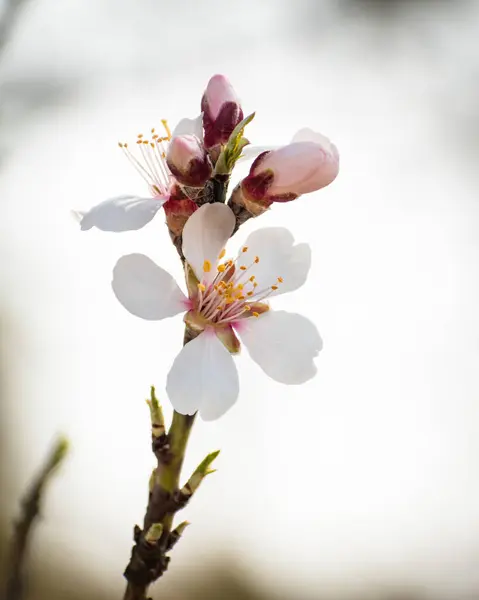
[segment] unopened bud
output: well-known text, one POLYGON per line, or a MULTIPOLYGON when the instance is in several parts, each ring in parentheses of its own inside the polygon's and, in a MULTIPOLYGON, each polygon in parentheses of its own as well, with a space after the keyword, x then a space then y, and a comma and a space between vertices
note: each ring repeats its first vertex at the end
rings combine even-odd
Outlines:
POLYGON ((167 156, 167 163, 170 170, 178 182, 189 187, 203 187, 211 176, 212 172, 212 165, 207 153, 202 143, 195 135, 187 134, 173 137, 169 145, 167 156))
POLYGON ((201 104, 201 109, 203 113, 204 141, 206 148, 210 148, 220 144, 225 144, 235 128, 243 119, 243 113, 237 96, 233 88, 227 78, 222 75, 214 75, 210 80, 204 93, 201 104))
POLYGON ((252 201, 283 202, 292 200, 303 194, 318 190, 330 184, 337 176, 339 169, 339 154, 337 148, 324 136, 310 130, 304 129, 297 133, 290 144, 275 150, 265 152, 258 156, 251 167, 249 175, 242 181, 241 185, 244 195, 252 201))

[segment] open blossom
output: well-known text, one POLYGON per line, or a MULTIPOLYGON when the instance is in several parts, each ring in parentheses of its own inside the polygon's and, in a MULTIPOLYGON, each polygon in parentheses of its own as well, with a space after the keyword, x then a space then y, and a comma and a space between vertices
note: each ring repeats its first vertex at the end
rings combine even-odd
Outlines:
POLYGON ((251 201, 259 201, 266 205, 270 204, 275 201, 280 202, 290 201, 303 194, 318 190, 330 184, 337 176, 339 169, 339 154, 337 148, 325 136, 308 129, 302 129, 293 138, 292 142, 288 145, 260 154, 252 164, 249 175, 242 181, 241 188, 244 196, 251 201))
POLYGON ((235 403, 239 393, 238 376, 232 355, 240 351, 240 340, 246 347, 251 357, 271 379, 287 384, 301 384, 316 374, 314 360, 323 346, 314 324, 299 314, 271 310, 267 301, 275 295, 295 290, 305 282, 310 266, 310 250, 307 244, 295 244, 290 232, 283 228, 267 228, 251 233, 234 260, 226 258, 225 246, 235 226, 235 218, 228 206, 218 203, 203 205, 188 219, 183 232, 183 252, 187 262, 185 268, 188 292, 187 297, 171 276, 143 254, 132 254, 120 258, 114 269, 112 285, 116 297, 130 313, 147 320, 160 320, 184 312, 184 322, 197 336, 184 346, 174 361, 167 380, 167 391, 174 409, 182 414, 193 414, 198 411, 204 420, 218 419, 235 403))
POLYGON ((201 104, 201 109, 203 113, 204 139, 205 147, 210 148, 220 144, 225 144, 228 140, 235 127, 243 120, 243 112, 236 94, 228 79, 223 75, 214 75, 210 80, 204 93, 201 104))
MULTIPOLYGON (((140 133, 135 143, 136 151, 126 143, 118 143, 121 149, 129 161, 136 169, 148 186, 149 196, 144 197, 129 195, 118 196, 104 201, 85 212, 76 211, 82 230, 88 230, 94 227, 104 231, 120 232, 140 229, 152 220, 160 208, 164 206, 167 213, 169 208, 173 209, 173 203, 170 208, 167 203, 183 196, 167 164, 167 154, 170 143, 178 136, 190 135, 202 139, 202 120, 201 116, 196 119, 184 119, 180 121, 172 134, 166 121, 162 121, 166 135, 161 136, 152 129, 150 140, 140 133)), ((191 200, 184 200, 183 204, 187 201, 190 214, 196 209, 196 205, 191 200)))

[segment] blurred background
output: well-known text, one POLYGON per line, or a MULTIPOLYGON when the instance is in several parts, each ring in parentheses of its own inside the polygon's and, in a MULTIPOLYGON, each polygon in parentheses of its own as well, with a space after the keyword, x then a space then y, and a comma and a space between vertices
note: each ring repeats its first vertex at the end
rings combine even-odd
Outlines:
POLYGON ((196 424, 187 456, 185 475, 211 450, 222 448, 217 474, 209 478, 182 516, 192 522, 153 596, 175 600, 357 599, 470 600, 479 598, 479 198, 479 2, 475 0, 242 0, 0 0, 0 546, 2 558, 19 499, 57 432, 69 434, 74 451, 49 489, 30 552, 30 598, 121 598, 134 524, 142 520, 152 462, 145 397, 154 383, 170 414, 163 388, 170 365, 182 343, 181 318, 154 324, 135 319, 117 303, 110 290, 111 270, 119 255, 141 251, 178 276, 181 268, 159 215, 144 231, 123 234, 81 233, 70 212, 122 193, 145 193, 143 183, 118 150, 117 141, 131 140, 167 117, 172 125, 183 116, 197 116, 203 89, 213 73, 226 73, 241 97, 245 113, 257 111, 247 136, 256 144, 285 144, 300 127, 308 126, 329 136, 341 150, 342 170, 336 183, 321 192, 278 207, 241 228, 238 241, 257 227, 288 224, 297 240, 311 243, 314 263, 308 283, 298 292, 278 299, 275 306, 302 313, 316 322, 325 342, 316 379, 294 389, 271 382, 247 356, 240 356, 241 401, 218 422, 196 424))

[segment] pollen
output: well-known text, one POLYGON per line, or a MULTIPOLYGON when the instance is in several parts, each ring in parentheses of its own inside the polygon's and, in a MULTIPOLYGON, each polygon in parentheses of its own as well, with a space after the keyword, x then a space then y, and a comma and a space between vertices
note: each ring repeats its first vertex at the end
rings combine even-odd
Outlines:
POLYGON ((252 315, 257 318, 258 316, 259 318, 259 313, 257 312, 253 312, 252 315))
POLYGON ((218 257, 219 260, 223 259, 226 253, 226 251, 224 248, 220 253, 218 257))
POLYGON ((205 260, 203 264, 203 270, 205 273, 209 273, 211 270, 212 266, 210 261, 209 260, 205 260))
POLYGON ((260 260, 259 256, 256 256, 254 260, 254 263, 257 264, 258 264, 260 260))
POLYGON ((245 265, 241 265, 240 268, 240 270, 244 271, 248 269, 247 268, 245 265))
POLYGON ((276 285, 272 285, 271 288, 274 292, 275 291, 278 289, 278 286, 276 285))
POLYGON ((242 252, 245 253, 248 251, 248 247, 246 246, 245 246, 242 248, 242 252))
POLYGON ((226 265, 224 264, 219 264, 217 268, 218 272, 223 273, 226 269, 226 265))
POLYGON ((248 293, 247 291, 247 296, 249 297, 253 295, 254 293, 253 291, 249 291, 248 293))
POLYGON ((251 311, 251 306, 249 305, 244 305, 244 309, 247 311, 251 311))
POLYGON ((283 283, 284 281, 282 277, 278 277, 277 280, 278 283, 283 283))
POLYGON ((200 291, 205 292, 206 290, 206 286, 204 284, 200 283, 198 283, 198 286, 197 286, 200 291))
POLYGON ((253 277, 252 275, 249 279, 250 282, 254 282, 255 278, 254 274, 253 277))

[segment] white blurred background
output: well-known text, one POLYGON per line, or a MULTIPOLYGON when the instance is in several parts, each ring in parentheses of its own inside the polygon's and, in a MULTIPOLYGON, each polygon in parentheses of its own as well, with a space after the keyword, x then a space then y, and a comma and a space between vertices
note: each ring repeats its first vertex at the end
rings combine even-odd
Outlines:
POLYGON ((183 339, 181 317, 154 324, 135 319, 118 304, 110 290, 111 269, 120 255, 139 250, 178 276, 182 270, 160 215, 144 230, 122 235, 80 231, 69 213, 120 193, 144 193, 143 183, 116 146, 168 118, 170 123, 198 113, 201 94, 211 74, 226 73, 242 99, 245 113, 257 111, 247 136, 256 144, 283 144, 305 125, 330 136, 341 152, 341 174, 331 187, 275 209, 240 229, 239 239, 260 226, 288 225, 298 240, 311 243, 314 263, 309 281, 299 292, 277 299, 275 306, 302 313, 316 322, 324 340, 317 378, 302 387, 286 387, 268 380, 246 354, 239 359, 242 390, 239 403, 217 423, 196 423, 187 457, 185 475, 210 451, 222 448, 217 473, 208 480, 183 514, 192 524, 175 550, 168 575, 158 585, 158 598, 182 579, 191 582, 224 561, 271 594, 293 599, 377 597, 405 589, 422 598, 469 600, 479 595, 479 207, 478 203, 479 117, 479 3, 475 1, 229 0, 25 0, 0 54, 0 255, 2 360, 0 509, 5 531, 17 509, 19 496, 58 430, 70 436, 74 452, 48 493, 43 522, 34 535, 33 556, 37 568, 61 566, 67 577, 88 580, 113 597, 120 597, 134 524, 143 518, 148 477, 153 466, 144 399, 153 383, 168 408, 163 390, 166 375, 183 339))

